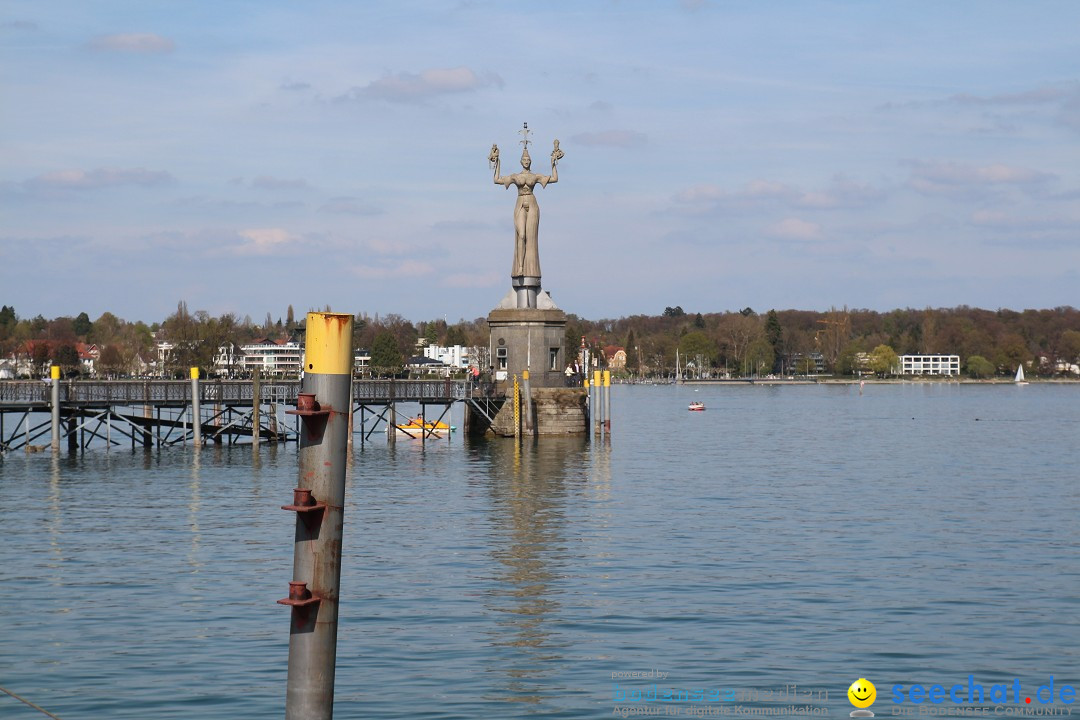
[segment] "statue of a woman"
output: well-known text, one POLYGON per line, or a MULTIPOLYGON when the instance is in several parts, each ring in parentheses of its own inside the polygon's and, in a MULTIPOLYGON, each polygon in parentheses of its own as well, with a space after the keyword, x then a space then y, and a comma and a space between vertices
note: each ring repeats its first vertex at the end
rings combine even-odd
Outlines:
POLYGON ((531 160, 526 146, 521 157, 522 171, 508 176, 500 176, 499 150, 494 144, 488 158, 494 168, 494 182, 507 188, 511 185, 517 185, 518 197, 514 212, 515 249, 511 273, 511 278, 528 278, 536 280, 525 284, 538 286, 541 274, 537 242, 539 218, 539 208, 534 193, 534 188, 538 183, 542 187, 558 181, 557 162, 563 157, 563 153, 559 148, 559 140, 554 140, 554 149, 551 154, 551 173, 548 177, 531 172, 531 160))

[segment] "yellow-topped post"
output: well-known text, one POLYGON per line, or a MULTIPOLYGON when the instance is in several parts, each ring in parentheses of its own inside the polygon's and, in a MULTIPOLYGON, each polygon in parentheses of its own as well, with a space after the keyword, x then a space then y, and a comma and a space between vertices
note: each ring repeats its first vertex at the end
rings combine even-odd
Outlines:
POLYGON ((54 453, 59 452, 60 444, 60 430, 61 426, 60 417, 60 388, 61 368, 55 364, 50 367, 51 389, 51 448, 54 453))
POLYGON ((593 418, 594 426, 594 433, 598 435, 601 433, 603 420, 602 373, 600 370, 594 370, 592 383, 594 388, 594 396, 596 403, 596 412, 593 418))
POLYGON ((198 366, 190 368, 191 388, 191 395, 193 443, 195 449, 198 450, 202 446, 201 427, 201 415, 199 379, 200 374, 198 366))
POLYGON ((328 720, 332 719, 340 581, 348 421, 351 410, 350 389, 353 357, 352 338, 353 315, 314 311, 307 315, 304 375, 296 412, 302 423, 299 441, 299 479, 292 503, 284 507, 297 513, 294 541, 294 565, 289 597, 279 602, 292 606, 285 720, 328 720))
POLYGON ((603 385, 604 399, 603 403, 604 409, 604 424, 605 432, 610 433, 611 421, 611 409, 610 394, 611 376, 609 370, 603 370, 603 385))

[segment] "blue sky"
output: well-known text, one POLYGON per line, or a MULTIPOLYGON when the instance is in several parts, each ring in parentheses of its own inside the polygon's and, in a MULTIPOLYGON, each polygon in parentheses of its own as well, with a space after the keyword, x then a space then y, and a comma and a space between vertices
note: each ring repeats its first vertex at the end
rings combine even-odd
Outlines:
POLYGON ((692 312, 774 308, 1047 307, 1080 304, 1080 4, 1075 2, 542 2, 186 2, 97 0, 92 3, 7 0, 0 20, 0 299, 24 316, 111 312, 130 320, 160 321, 184 299, 190 308, 262 317, 317 308, 454 320, 484 316, 509 289, 514 194, 493 184, 486 158, 492 142, 501 147, 504 172, 516 170, 522 121, 534 129, 533 170, 546 172, 553 138, 564 150, 559 183, 538 191, 543 282, 561 308, 591 319, 658 313, 677 304, 692 312))

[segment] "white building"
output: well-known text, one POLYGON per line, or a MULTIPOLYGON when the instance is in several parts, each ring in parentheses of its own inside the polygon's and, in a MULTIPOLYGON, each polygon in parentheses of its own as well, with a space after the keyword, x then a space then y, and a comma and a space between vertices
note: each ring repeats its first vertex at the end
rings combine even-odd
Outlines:
POLYGON ((214 358, 214 369, 217 374, 222 377, 232 377, 235 373, 242 365, 242 352, 240 347, 231 342, 227 342, 219 347, 217 353, 214 358))
POLYGON ((935 375, 958 376, 960 372, 960 359, 958 355, 900 355, 901 375, 935 375))
POLYGON ((463 369, 469 368, 470 364, 470 357, 469 348, 463 346, 457 345, 449 347, 444 347, 432 345, 423 348, 423 356, 437 361, 454 368, 463 369))
POLYGON ((354 373, 363 376, 369 375, 371 356, 370 350, 364 348, 354 350, 354 362, 353 367, 354 373))
POLYGON ((245 373, 250 373, 257 368, 262 375, 273 376, 298 376, 301 370, 303 358, 303 349, 299 343, 281 340, 262 339, 241 347, 243 353, 242 368, 245 373))

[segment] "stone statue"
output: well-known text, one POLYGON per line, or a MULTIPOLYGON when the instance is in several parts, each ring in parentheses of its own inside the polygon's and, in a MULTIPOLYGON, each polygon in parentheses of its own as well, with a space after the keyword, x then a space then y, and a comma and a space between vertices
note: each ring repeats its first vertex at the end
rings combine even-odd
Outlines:
POLYGON ((524 148, 521 158, 522 172, 501 177, 498 145, 493 144, 488 158, 494 170, 494 183, 507 188, 511 185, 517 186, 518 196, 514 212, 515 248, 511 272, 512 284, 518 295, 518 307, 536 307, 536 300, 540 287, 541 273, 537 241, 538 235, 539 207, 533 191, 537 183, 542 187, 558 181, 557 163, 564 155, 556 138, 551 156, 551 174, 546 176, 531 172, 531 159, 527 150, 529 130, 526 123, 522 131, 524 148))

